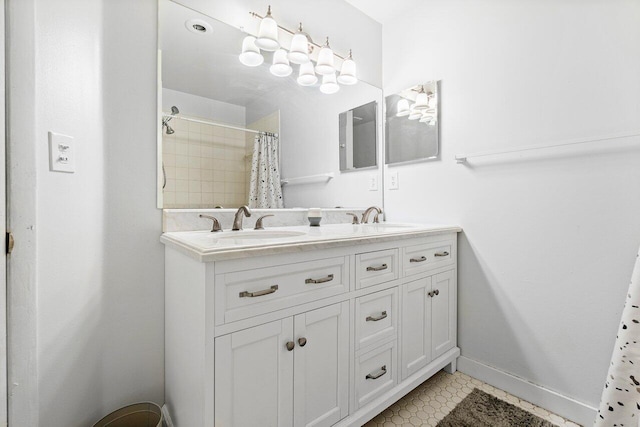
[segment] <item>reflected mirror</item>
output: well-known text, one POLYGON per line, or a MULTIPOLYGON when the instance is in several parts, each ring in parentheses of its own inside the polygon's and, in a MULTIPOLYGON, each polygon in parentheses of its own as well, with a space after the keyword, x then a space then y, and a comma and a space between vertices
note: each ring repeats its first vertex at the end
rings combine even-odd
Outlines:
POLYGON ((339 119, 339 141, 340 163, 340 170, 345 171, 375 167, 377 163, 377 102, 374 101, 360 106, 340 114, 339 119))
MULTIPOLYGON (((246 33, 233 26, 169 0, 159 0, 159 44, 161 61, 159 97, 162 110, 158 125, 163 130, 159 135, 160 154, 159 165, 165 172, 159 179, 161 208, 236 208, 242 205, 261 208, 328 207, 381 205, 381 191, 368 191, 368 178, 356 173, 340 174, 339 152, 339 114, 348 111, 368 122, 367 127, 375 127, 381 123, 381 117, 376 117, 375 104, 383 101, 381 89, 360 81, 353 85, 340 85, 338 93, 322 94, 319 89, 322 78, 315 85, 303 87, 296 82, 300 66, 293 64, 293 73, 286 77, 277 77, 270 72, 274 53, 263 51, 264 63, 251 67, 242 64, 239 59, 246 33), (370 104, 369 110, 358 110, 370 104), (256 187, 263 187, 259 195, 256 187)), ((370 139, 367 154, 356 152, 354 167, 359 168, 361 164, 375 165, 376 141, 370 139)), ((378 174, 381 181, 381 170, 367 172, 378 174)), ((336 58, 336 68, 342 63, 336 58)))
POLYGON ((431 81, 424 84, 414 86, 396 94, 390 95, 385 98, 386 112, 386 128, 385 135, 386 157, 386 164, 435 159, 438 158, 439 152, 439 85, 437 81, 431 81))

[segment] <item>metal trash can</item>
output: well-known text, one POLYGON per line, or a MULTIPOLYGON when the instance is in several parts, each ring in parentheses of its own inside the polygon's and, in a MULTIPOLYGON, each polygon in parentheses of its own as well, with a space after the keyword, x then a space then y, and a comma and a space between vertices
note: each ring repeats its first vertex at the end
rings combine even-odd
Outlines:
POLYGON ((96 423, 93 427, 162 427, 163 423, 163 418, 161 408, 156 404, 149 402, 143 402, 126 406, 117 410, 106 416, 96 423))

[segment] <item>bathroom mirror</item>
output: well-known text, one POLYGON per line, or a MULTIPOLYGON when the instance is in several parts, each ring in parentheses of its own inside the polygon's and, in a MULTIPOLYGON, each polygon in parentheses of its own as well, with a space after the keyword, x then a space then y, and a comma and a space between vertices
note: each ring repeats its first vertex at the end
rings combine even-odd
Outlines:
MULTIPOLYGON (((287 77, 277 77, 269 72, 274 54, 263 51, 264 64, 253 67, 243 65, 239 59, 246 33, 233 26, 171 0, 159 0, 160 99, 159 138, 160 153, 159 166, 165 173, 159 177, 159 197, 163 208, 235 208, 249 203, 251 171, 278 166, 284 208, 305 207, 342 207, 382 205, 382 191, 368 191, 370 179, 360 173, 341 174, 339 155, 339 117, 342 112, 355 110, 360 106, 384 102, 381 89, 360 80, 354 85, 341 85, 337 93, 329 95, 319 92, 319 83, 309 87, 300 86, 296 81, 299 65, 293 65, 293 73, 287 77), (270 149, 269 164, 255 162, 254 148, 256 136, 279 141, 278 149, 270 149)), ((361 158, 375 168, 362 173, 377 175, 378 182, 382 180, 381 169, 374 167, 378 141, 373 141, 367 155, 358 154, 355 168, 359 168, 361 158)), ((382 111, 368 112, 379 116, 368 126, 380 126, 382 111)))
POLYGON ((377 163, 377 102, 373 101, 368 103, 347 111, 340 114, 339 119, 339 137, 340 171, 346 171, 376 167, 377 163))
POLYGON ((386 164, 437 159, 439 155, 439 86, 438 81, 431 81, 407 89, 397 94, 390 95, 385 98, 386 112, 385 142, 386 152, 386 164))

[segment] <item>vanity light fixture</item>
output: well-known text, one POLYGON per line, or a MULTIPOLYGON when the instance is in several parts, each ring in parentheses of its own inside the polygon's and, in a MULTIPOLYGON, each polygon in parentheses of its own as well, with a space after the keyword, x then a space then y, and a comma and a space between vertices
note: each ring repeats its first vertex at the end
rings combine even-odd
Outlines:
POLYGON ((315 69, 316 73, 323 76, 328 75, 335 73, 334 62, 334 57, 333 52, 329 44, 329 38, 327 37, 325 43, 321 49, 318 55, 318 60, 315 69))
POLYGON ((310 61, 309 55, 309 51, 308 40, 307 35, 303 32, 302 23, 300 23, 298 31, 292 38, 290 50, 288 54, 288 58, 292 63, 297 64, 304 64, 310 61))
POLYGON ((352 56, 352 52, 350 49, 349 55, 343 62, 340 72, 340 75, 336 78, 340 84, 347 85, 353 85, 357 83, 356 64, 352 56))
POLYGON ((278 39, 278 26, 271 14, 271 7, 269 4, 267 14, 262 20, 259 27, 258 36, 256 40, 256 45, 261 49, 267 51, 276 51, 280 46, 278 39))
POLYGON ((262 16, 252 11, 250 15, 261 20, 259 26, 257 38, 250 34, 244 38, 240 58, 241 63, 247 66, 256 67, 265 62, 261 50, 273 52, 273 62, 269 69, 272 74, 279 77, 289 76, 293 71, 291 64, 299 65, 298 76, 295 80, 302 86, 313 86, 317 84, 319 75, 323 77, 320 92, 327 94, 332 94, 338 92, 340 88, 339 83, 343 85, 355 85, 358 81, 356 70, 357 69, 351 50, 347 57, 340 56, 331 49, 328 36, 323 46, 314 43, 307 33, 303 31, 302 22, 295 33, 278 25, 271 14, 271 6, 269 6, 266 16, 262 16), (279 29, 293 36, 289 48, 281 47, 278 36, 279 29), (338 75, 336 76, 335 57, 343 61, 338 75), (315 66, 311 59, 311 55, 317 47, 319 50, 315 66))

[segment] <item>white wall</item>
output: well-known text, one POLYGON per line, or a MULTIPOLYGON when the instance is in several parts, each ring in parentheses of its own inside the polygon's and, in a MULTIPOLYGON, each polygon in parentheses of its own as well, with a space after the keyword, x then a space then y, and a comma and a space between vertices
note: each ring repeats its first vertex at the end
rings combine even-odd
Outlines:
POLYGON ((383 27, 384 89, 389 94, 426 80, 441 79, 441 161, 387 168, 399 172, 400 190, 384 192, 388 220, 459 223, 465 230, 460 240, 459 342, 463 355, 596 407, 599 400, 632 267, 640 241, 640 167, 640 137, 610 140, 564 149, 553 149, 536 153, 471 160, 468 166, 456 165, 454 154, 611 135, 640 130, 640 2, 620 0, 563 1, 435 0, 424 3, 383 27))
POLYGON ((9 4, 9 38, 12 43, 25 43, 10 51, 9 123, 14 129, 10 135, 10 223, 17 229, 22 248, 10 260, 11 309, 10 326, 20 345, 10 346, 13 393, 10 416, 12 425, 88 426, 119 406, 141 400, 163 401, 163 251, 158 239, 161 225, 161 212, 155 208, 155 139, 156 1, 129 2, 124 0, 26 0, 9 4), (49 130, 74 136, 78 163, 74 174, 53 173, 48 170, 47 134, 49 130), (25 283, 27 291, 16 289, 25 283))

